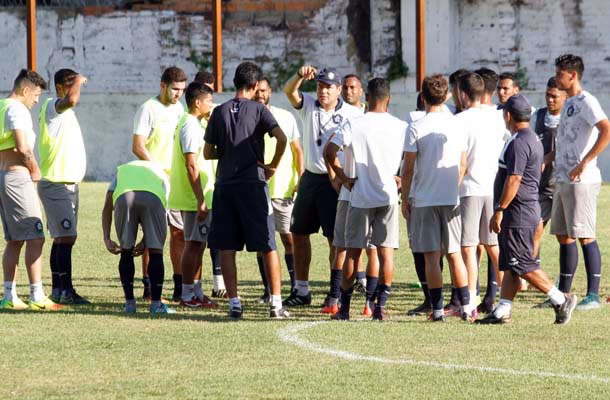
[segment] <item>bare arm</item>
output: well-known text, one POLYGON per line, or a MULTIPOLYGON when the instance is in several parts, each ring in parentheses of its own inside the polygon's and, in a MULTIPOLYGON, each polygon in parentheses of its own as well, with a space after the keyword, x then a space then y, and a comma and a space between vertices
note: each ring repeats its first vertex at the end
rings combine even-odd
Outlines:
POLYGON ((271 178, 274 174, 280 162, 286 148, 287 144, 287 138, 285 134, 279 126, 277 126, 270 131, 271 135, 276 139, 276 143, 275 152, 271 162, 268 164, 262 166, 265 171, 265 176, 267 180, 271 178))
POLYGON ((314 79, 317 72, 315 68, 311 66, 302 66, 297 73, 292 76, 285 85, 284 91, 289 101, 293 107, 297 108, 301 105, 302 99, 299 89, 301 86, 304 80, 309 80, 314 79))
POLYGON ((293 140, 290 144, 291 149, 293 157, 293 166, 297 171, 299 178, 301 177, 304 172, 304 159, 303 150, 299 140, 293 140))
POLYGON ((458 186, 461 185, 462 182, 467 172, 467 164, 468 166, 466 152, 462 152, 461 154, 460 167, 459 175, 458 186))
POLYGON ((324 157, 327 168, 329 172, 333 186, 337 191, 341 184, 351 191, 357 179, 358 178, 349 178, 345 173, 341 165, 337 156, 337 152, 341 149, 336 143, 328 142, 324 150, 324 157), (340 184, 335 188, 335 183, 340 184), (331 171, 333 174, 331 177, 331 171))
POLYGON ((415 163, 417 156, 417 152, 403 152, 403 166, 401 176, 401 184, 402 188, 401 193, 401 210, 403 214, 404 218, 408 220, 411 210, 411 206, 409 201, 410 197, 410 191, 413 177, 414 173, 415 163))
POLYGON ((133 136, 132 149, 133 154, 140 160, 152 161, 150 154, 146 147, 146 143, 147 137, 142 135, 138 135, 134 134, 133 136))
MULTIPOLYGON (((503 209, 506 209, 514 199, 519 189, 522 180, 522 176, 518 175, 509 175, 506 180, 504 184, 503 190, 498 203, 497 206, 503 209)), ((501 223, 503 216, 503 211, 495 211, 491 219, 490 224, 490 231, 497 233, 499 233, 501 229, 501 223)))
POLYGON ((15 142, 15 149, 17 153, 21 156, 21 161, 23 165, 29 170, 31 177, 32 181, 39 181, 41 177, 40 170, 32 150, 29 145, 27 141, 26 133, 19 129, 15 129, 12 131, 15 142))
POLYGON ((203 191, 201 187, 200 175, 199 166, 197 162, 197 154, 193 153, 185 153, 185 165, 187 172, 187 176, 192 189, 195 196, 197 200, 197 217, 200 221, 207 217, 208 211, 205 202, 203 191))
POLYGON ((81 86, 87 82, 87 78, 82 75, 78 75, 75 79, 67 94, 55 104, 56 112, 61 113, 69 109, 74 107, 78 102, 80 98, 81 90, 81 86))
POLYGON ((595 143, 588 153, 584 156, 582 160, 575 168, 570 171, 569 176, 572 181, 576 181, 579 180, 580 176, 589 162, 594 159, 607 147, 610 142, 610 122, 606 119, 599 122, 595 125, 599 132, 598 137, 595 143))
POLYGON ((104 205, 102 212, 102 223, 103 239, 107 250, 113 254, 120 254, 120 246, 115 242, 111 240, 110 234, 112 222, 112 218, 113 206, 112 198, 113 192, 108 191, 106 194, 104 205))
POLYGON ((218 159, 217 147, 214 145, 210 144, 206 142, 204 145, 203 153, 204 159, 209 160, 218 159))

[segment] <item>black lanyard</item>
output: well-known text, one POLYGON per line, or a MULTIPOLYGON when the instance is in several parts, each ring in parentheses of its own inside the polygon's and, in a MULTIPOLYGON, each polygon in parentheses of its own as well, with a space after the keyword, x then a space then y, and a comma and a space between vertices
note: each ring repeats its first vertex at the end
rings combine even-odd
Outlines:
POLYGON ((318 131, 318 135, 316 141, 317 146, 321 146, 322 144, 322 137, 324 134, 323 130, 331 121, 338 125, 342 122, 343 118, 342 115, 338 114, 333 114, 329 120, 323 125, 322 126, 321 116, 321 112, 317 110, 318 131))

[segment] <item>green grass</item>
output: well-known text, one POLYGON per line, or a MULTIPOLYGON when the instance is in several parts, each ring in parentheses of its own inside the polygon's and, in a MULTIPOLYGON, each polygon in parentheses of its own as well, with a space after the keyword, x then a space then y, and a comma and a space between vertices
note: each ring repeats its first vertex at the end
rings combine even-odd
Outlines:
MULTIPOLYGON (((98 183, 82 184, 79 236, 74 252, 74 274, 76 288, 95 303, 90 307, 73 307, 61 312, 0 312, 0 345, 3 353, 0 365, 0 398, 48 399, 133 398, 383 398, 601 398, 610 398, 610 383, 463 369, 450 369, 414 364, 347 360, 281 341, 277 331, 305 321, 327 321, 314 307, 293 310, 293 321, 267 321, 267 307, 255 303, 261 291, 254 254, 240 253, 238 260, 241 298, 245 300, 244 322, 228 322, 226 300, 217 311, 192 311, 179 309, 178 314, 165 318, 149 318, 146 303, 139 302, 139 311, 134 317, 121 314, 123 299, 117 270, 118 258, 105 251, 100 230, 100 214, 106 185, 98 183)), ((396 254, 396 277, 389 303, 391 321, 387 323, 364 321, 319 324, 297 333, 303 340, 337 350, 390 360, 407 360, 576 375, 590 375, 610 379, 610 338, 610 306, 597 311, 576 313, 568 326, 553 326, 554 314, 549 310, 532 310, 531 306, 545 298, 536 291, 518 295, 511 325, 499 327, 469 326, 454 319, 445 324, 428 324, 424 317, 406 318, 403 312, 421 302, 420 290, 408 287, 416 278, 402 223, 401 249, 396 254)), ((327 288, 328 272, 325 240, 318 234, 313 238, 314 252, 311 277, 315 304, 320 303, 327 288)), ((598 207, 598 231, 603 260, 608 260, 610 189, 604 185, 598 207)), ((558 244, 546 231, 543 243, 543 266, 554 280, 558 273, 558 244)), ((579 297, 584 294, 586 282, 582 260, 573 286, 579 297)), ((19 271, 19 294, 25 299, 28 293, 26 276, 22 267, 19 271)), ((47 259, 51 245, 49 239, 45 246, 44 281, 49 292, 50 276, 47 259)), ((206 253, 204 260, 205 290, 211 291, 209 258, 206 253)), ((171 265, 166 254, 166 295, 171 291, 171 265)), ((354 316, 363 306, 363 296, 355 295, 351 312, 354 316)), ((602 293, 606 297, 609 291, 608 279, 603 276, 602 293)))

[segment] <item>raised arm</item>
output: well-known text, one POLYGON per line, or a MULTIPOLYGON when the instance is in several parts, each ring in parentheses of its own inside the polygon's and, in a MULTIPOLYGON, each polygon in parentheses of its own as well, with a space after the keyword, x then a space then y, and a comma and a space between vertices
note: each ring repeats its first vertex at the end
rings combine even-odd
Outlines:
POLYGON ((78 74, 75 78, 73 83, 65 96, 57 101, 55 107, 57 112, 61 113, 67 110, 76 106, 80 99, 81 91, 81 86, 87 82, 87 78, 85 76, 78 74))
POLYGON ((285 85, 284 91, 289 101, 294 108, 299 108, 302 102, 302 98, 299 90, 304 80, 310 80, 315 78, 317 71, 313 66, 305 65, 300 68, 288 81, 285 85))

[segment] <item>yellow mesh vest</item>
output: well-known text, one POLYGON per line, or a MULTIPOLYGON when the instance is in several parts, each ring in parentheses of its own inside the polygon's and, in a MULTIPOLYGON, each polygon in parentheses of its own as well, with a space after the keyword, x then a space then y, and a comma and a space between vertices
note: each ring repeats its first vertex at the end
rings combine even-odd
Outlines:
MULTIPOLYGON (((152 109, 155 110, 154 117, 154 124, 153 131, 147 140, 145 146, 150 154, 152 160, 160 164, 169 177, 172 164, 172 135, 176 127, 175 122, 170 113, 166 112, 158 112, 154 106, 152 109)), ((146 102, 155 102, 161 104, 157 98, 151 98, 146 102)))
POLYGON ((137 160, 122 165, 117 168, 117 184, 113 194, 113 205, 116 201, 116 199, 126 192, 135 191, 145 191, 153 194, 160 199, 164 207, 167 205, 165 184, 164 183, 166 178, 164 172, 156 163, 142 160, 137 160))
POLYGON ((16 145, 13 135, 11 131, 5 131, 5 117, 8 106, 13 102, 16 102, 16 100, 8 98, 0 99, 0 151, 3 150, 14 148, 16 145))

